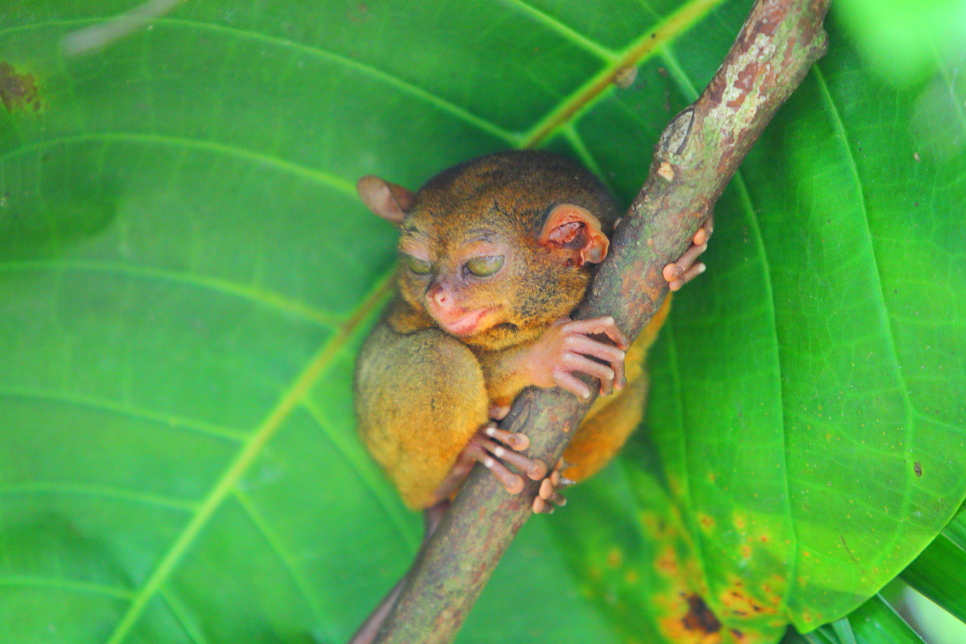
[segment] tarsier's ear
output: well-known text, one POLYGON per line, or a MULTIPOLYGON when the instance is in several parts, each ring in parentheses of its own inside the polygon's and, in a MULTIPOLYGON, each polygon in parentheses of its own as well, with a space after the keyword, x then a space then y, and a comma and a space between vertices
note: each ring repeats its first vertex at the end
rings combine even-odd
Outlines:
POLYGON ((574 264, 581 266, 586 263, 601 263, 607 255, 610 241, 602 231, 600 221, 587 210, 579 206, 565 203, 556 206, 550 213, 539 238, 539 243, 559 250, 571 250, 574 264))
POLYGON ((402 222, 405 215, 412 206, 414 194, 401 186, 387 182, 380 178, 372 175, 367 175, 359 179, 356 185, 360 198, 371 211, 390 222, 398 225, 402 222))

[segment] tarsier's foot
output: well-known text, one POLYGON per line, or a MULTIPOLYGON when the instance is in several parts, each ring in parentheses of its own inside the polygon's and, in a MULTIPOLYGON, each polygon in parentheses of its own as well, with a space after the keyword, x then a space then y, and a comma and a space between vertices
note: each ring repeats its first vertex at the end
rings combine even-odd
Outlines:
POLYGON ((695 261, 707 248, 707 244, 713 231, 713 213, 692 238, 692 244, 676 262, 667 264, 664 268, 662 273, 664 278, 668 281, 670 290, 677 291, 690 281, 705 271, 706 267, 704 263, 695 261))
POLYGON ((464 450, 464 454, 473 460, 478 461, 488 468, 493 475, 500 481, 509 493, 518 494, 523 490, 524 482, 521 476, 510 471, 503 462, 508 463, 533 480, 540 480, 546 476, 548 466, 542 461, 516 453, 529 447, 530 441, 526 435, 498 429, 491 421, 472 437, 464 450))
POLYGON ((560 490, 574 484, 573 480, 564 477, 559 473, 571 465, 561 458, 550 475, 542 481, 537 497, 533 501, 533 512, 538 513, 552 514, 557 506, 562 507, 568 502, 565 497, 560 494, 560 490))

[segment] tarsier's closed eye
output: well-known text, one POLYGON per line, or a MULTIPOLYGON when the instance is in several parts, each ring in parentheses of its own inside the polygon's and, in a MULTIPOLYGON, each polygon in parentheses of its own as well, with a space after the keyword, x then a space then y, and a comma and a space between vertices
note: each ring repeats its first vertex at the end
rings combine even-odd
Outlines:
POLYGON ((499 256, 486 256, 473 258, 466 262, 466 269, 473 275, 477 277, 487 277, 493 275, 503 266, 505 257, 501 255, 499 256))
POLYGON ((425 260, 419 259, 407 254, 405 260, 409 269, 416 275, 427 275, 432 271, 432 267, 431 263, 425 260))

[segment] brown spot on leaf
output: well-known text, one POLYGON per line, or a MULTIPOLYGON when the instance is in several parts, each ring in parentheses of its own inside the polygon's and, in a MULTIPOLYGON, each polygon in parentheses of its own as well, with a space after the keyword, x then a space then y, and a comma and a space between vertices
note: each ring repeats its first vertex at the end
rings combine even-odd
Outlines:
POLYGON ((616 547, 610 549, 607 554, 607 562, 610 567, 615 568, 621 565, 622 559, 622 555, 620 550, 616 547))
POLYGON ((629 65, 618 70, 614 76, 614 84, 621 88, 627 88, 631 86, 636 79, 638 71, 637 67, 634 65, 629 65))
POLYGON ((41 109, 42 103, 36 82, 36 78, 30 73, 19 74, 13 66, 6 61, 0 61, 0 100, 8 112, 33 110, 35 113, 41 109))
POLYGON ((742 588, 736 579, 731 579, 732 588, 721 594, 721 606, 727 609, 727 615, 743 616, 767 614, 773 616, 776 612, 775 608, 768 606, 764 606, 761 601, 752 596, 751 592, 742 588))
POLYGON ((658 572, 668 577, 674 577, 679 572, 678 561, 676 555, 672 547, 668 546, 664 551, 662 555, 655 560, 655 566, 658 572))
MULTIPOLYGON (((921 463, 917 461, 914 464, 914 472, 918 478, 922 476, 922 470, 921 463)), ((916 160, 918 161, 918 157, 916 160)))
POLYGON ((721 624, 699 595, 692 593, 686 597, 688 608, 688 612, 682 619, 682 624, 686 630, 703 634, 711 634, 716 633, 721 630, 721 624))

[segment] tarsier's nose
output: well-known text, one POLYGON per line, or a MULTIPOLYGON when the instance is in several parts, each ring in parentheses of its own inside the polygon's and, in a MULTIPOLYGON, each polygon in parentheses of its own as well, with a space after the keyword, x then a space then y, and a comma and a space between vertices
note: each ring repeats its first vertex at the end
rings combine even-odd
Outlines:
POLYGON ((427 290, 426 297, 430 307, 444 313, 448 313, 454 308, 454 304, 452 296, 444 286, 440 284, 434 284, 427 290))

